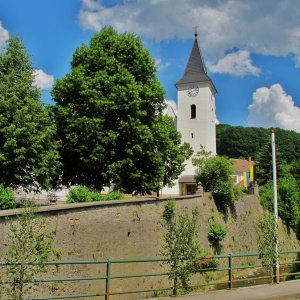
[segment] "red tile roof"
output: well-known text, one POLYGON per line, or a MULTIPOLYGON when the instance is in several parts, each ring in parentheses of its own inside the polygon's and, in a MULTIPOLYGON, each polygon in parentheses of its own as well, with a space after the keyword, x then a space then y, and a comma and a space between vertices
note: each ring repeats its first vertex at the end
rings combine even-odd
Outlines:
POLYGON ((252 166, 254 165, 254 161, 250 160, 252 159, 247 160, 239 159, 231 159, 231 160, 233 163, 234 168, 235 172, 235 174, 241 174, 250 170, 250 166, 252 166))

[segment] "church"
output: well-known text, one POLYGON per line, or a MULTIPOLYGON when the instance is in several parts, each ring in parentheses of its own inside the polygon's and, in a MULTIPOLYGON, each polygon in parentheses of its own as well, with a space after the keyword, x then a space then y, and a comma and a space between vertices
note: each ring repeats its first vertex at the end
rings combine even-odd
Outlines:
MULTIPOLYGON (((200 144, 204 147, 206 151, 210 151, 214 156, 216 153, 216 116, 215 95, 217 92, 216 88, 208 75, 198 42, 197 33, 195 33, 194 43, 183 75, 181 79, 177 81, 175 85, 177 89, 177 115, 172 108, 168 107, 167 112, 175 121, 177 129, 182 134, 182 142, 186 142, 190 144, 193 149, 195 155, 200 149, 200 144)), ((176 181, 174 181, 174 186, 170 188, 164 187, 161 191, 161 196, 176 195, 186 195, 195 193, 197 188, 194 176, 196 168, 192 163, 192 157, 185 162, 185 169, 176 181)))

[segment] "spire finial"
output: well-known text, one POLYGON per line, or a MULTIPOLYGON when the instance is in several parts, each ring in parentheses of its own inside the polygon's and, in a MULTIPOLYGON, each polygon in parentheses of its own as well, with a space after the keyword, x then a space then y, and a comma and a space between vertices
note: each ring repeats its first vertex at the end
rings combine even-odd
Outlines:
POLYGON ((194 34, 195 38, 197 38, 198 34, 198 30, 199 26, 195 25, 197 26, 194 26, 195 33, 194 34))

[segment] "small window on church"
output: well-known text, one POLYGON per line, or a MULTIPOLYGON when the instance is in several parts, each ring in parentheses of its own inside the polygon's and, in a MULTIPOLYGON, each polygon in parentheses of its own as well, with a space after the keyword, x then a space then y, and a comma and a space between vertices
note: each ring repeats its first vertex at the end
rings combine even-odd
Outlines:
POLYGON ((192 139, 194 136, 192 132, 191 135, 192 139))
POLYGON ((196 105, 192 104, 194 105, 191 105, 191 119, 195 119, 196 117, 196 105))

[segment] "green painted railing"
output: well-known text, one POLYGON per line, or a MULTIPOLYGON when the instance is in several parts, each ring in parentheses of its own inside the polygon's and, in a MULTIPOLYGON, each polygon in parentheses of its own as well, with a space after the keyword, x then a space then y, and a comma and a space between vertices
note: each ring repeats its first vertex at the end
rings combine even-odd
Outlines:
MULTIPOLYGON (((84 261, 59 261, 45 262, 46 266, 55 266, 56 268, 62 266, 84 265, 89 266, 95 265, 101 269, 101 265, 105 271, 103 276, 86 276, 60 277, 42 278, 31 281, 33 283, 47 283, 74 282, 74 284, 81 281, 99 281, 104 282, 103 288, 99 287, 99 293, 92 293, 49 296, 27 298, 31 300, 62 299, 96 298, 109 300, 111 296, 118 295, 142 293, 154 293, 171 290, 171 287, 155 288, 147 288, 135 290, 119 291, 118 290, 112 291, 111 286, 112 281, 119 279, 124 281, 134 278, 163 277, 167 277, 168 273, 165 266, 166 259, 154 258, 149 259, 115 259, 84 261), (130 264, 130 266, 144 263, 159 264, 161 271, 156 273, 120 274, 113 274, 112 269, 113 265, 130 264)), ((238 254, 228 254, 211 256, 211 258, 217 260, 222 261, 221 267, 213 269, 198 269, 197 273, 203 274, 221 272, 220 280, 192 286, 198 288, 206 286, 218 285, 222 288, 233 288, 242 284, 244 286, 256 284, 267 280, 271 282, 273 278, 269 275, 259 276, 239 276, 242 271, 254 269, 258 270, 262 268, 261 264, 250 263, 246 264, 236 264, 236 259, 240 260, 244 258, 255 258, 258 262, 259 253, 242 253, 238 254)), ((285 279, 291 276, 300 275, 300 250, 280 251, 280 267, 283 272, 280 274, 280 278, 285 279), (283 271, 289 266, 293 266, 295 270, 291 272, 283 271), (293 258, 288 258, 285 256, 293 256, 293 258)), ((3 268, 8 265, 6 262, 0 262, 0 267, 3 273, 3 268)), ((8 284, 10 282, 0 281, 2 285, 8 284)))

